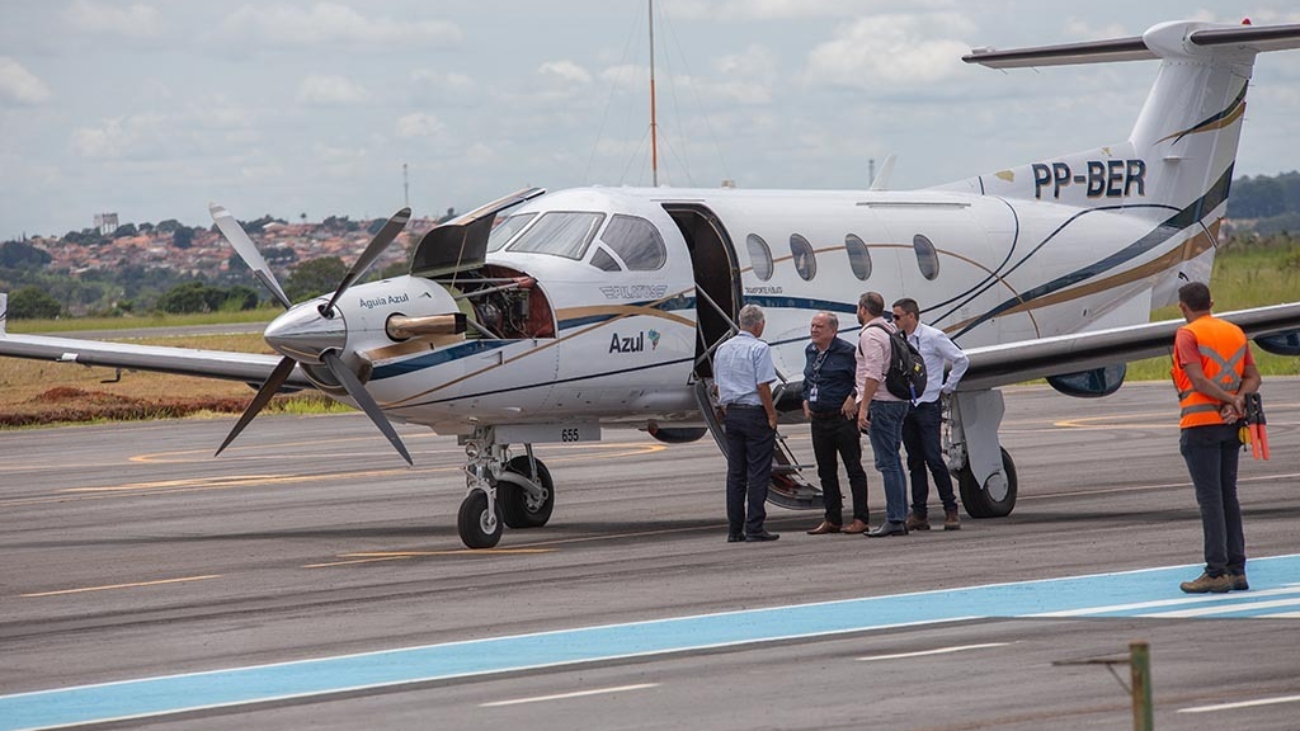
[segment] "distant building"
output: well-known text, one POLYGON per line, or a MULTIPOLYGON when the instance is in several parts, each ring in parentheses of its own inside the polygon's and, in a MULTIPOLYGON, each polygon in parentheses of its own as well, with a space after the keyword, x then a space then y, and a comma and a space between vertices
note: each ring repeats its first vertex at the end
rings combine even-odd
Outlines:
POLYGON ((94 225, 99 230, 100 234, 105 236, 113 234, 119 226, 118 219, 118 213, 107 213, 95 214, 94 219, 94 225))

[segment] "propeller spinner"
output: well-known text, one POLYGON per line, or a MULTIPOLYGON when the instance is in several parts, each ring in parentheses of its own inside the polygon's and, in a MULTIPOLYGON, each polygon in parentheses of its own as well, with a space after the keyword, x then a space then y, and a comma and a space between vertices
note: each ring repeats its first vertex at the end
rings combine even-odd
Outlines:
POLYGON ((269 344, 285 356, 267 379, 216 452, 220 454, 260 412, 287 380, 299 362, 324 364, 349 395, 379 429, 408 464, 413 464, 412 458, 387 417, 340 355, 346 344, 346 325, 336 317, 336 305, 340 298, 369 268, 405 227, 412 211, 405 207, 392 216, 371 241, 340 283, 326 305, 315 308, 306 303, 295 306, 286 295, 258 250, 241 226, 225 208, 214 203, 210 205, 210 212, 219 229, 259 280, 288 311, 271 323, 263 334, 269 344))

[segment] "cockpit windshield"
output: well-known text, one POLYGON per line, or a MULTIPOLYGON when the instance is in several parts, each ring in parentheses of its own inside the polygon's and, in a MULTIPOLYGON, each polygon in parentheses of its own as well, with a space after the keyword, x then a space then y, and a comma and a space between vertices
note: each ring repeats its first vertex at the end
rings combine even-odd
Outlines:
POLYGON ((530 221, 535 217, 537 213, 526 213, 507 217, 497 223, 491 231, 486 250, 490 252, 497 251, 503 247, 530 221))
POLYGON ((544 214, 509 247, 510 251, 548 254, 579 260, 583 258, 592 239, 606 216, 602 213, 552 211, 544 214))

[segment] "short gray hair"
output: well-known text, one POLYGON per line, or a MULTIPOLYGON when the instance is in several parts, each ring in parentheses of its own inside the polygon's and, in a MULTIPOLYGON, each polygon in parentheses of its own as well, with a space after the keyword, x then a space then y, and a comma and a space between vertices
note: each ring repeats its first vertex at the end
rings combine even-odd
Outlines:
POLYGON ((749 330, 765 322, 765 314, 760 306, 753 304, 748 304, 741 309, 738 315, 738 324, 742 329, 749 330))
POLYGON ((839 326, 839 321, 838 317, 835 313, 827 311, 821 311, 816 313, 814 317, 819 316, 825 317, 829 326, 838 332, 839 326))

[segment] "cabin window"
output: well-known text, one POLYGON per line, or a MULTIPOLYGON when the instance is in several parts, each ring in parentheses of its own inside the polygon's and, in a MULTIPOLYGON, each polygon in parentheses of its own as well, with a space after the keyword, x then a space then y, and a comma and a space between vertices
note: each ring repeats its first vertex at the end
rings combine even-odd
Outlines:
POLYGON ((510 251, 546 254, 581 260, 584 256, 588 246, 605 217, 603 213, 573 212, 557 212, 545 213, 509 247, 510 251))
POLYGON ((665 245, 656 227, 649 220, 627 215, 614 215, 600 238, 619 257, 629 270, 638 271, 656 270, 662 268, 666 261, 667 254, 665 245))
POLYGON ((935 246, 925 235, 917 234, 913 240, 913 246, 917 257, 920 270, 923 276, 928 280, 934 280, 939 274, 939 260, 935 246))
POLYGON ((816 274, 816 262, 813 248, 806 238, 798 234, 793 234, 790 238, 790 248, 795 267, 800 277, 806 281, 812 280, 816 274))
POLYGON ((622 271, 622 269, 618 263, 607 251, 603 246, 598 246, 593 255, 591 261, 592 265, 602 270, 612 272, 622 271))
POLYGON ((749 234, 746 241, 752 269, 756 277, 762 281, 768 281, 772 276, 774 267, 771 251, 764 239, 755 234, 749 234))
POLYGON ((868 248, 861 238, 853 234, 848 234, 845 239, 845 246, 851 269, 856 278, 862 281, 866 280, 871 276, 872 268, 872 262, 868 248))
POLYGON ((496 222, 490 234, 487 247, 487 251, 495 252, 501 249, 524 227, 535 217, 537 213, 526 213, 507 217, 496 222))

